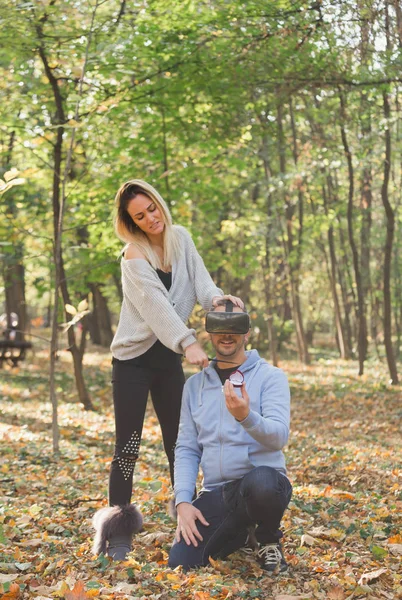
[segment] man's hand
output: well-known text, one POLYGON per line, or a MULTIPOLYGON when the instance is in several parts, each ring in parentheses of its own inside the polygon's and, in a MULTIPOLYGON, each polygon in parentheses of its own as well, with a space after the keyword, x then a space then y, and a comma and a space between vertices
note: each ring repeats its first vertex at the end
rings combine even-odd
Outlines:
POLYGON ((245 387, 245 383, 242 384, 241 389, 241 398, 236 393, 233 384, 229 380, 225 380, 224 391, 227 409, 234 416, 236 420, 241 421, 245 419, 248 415, 250 411, 249 407, 250 403, 249 397, 245 387))
POLYGON ((205 519, 200 510, 199 510, 190 503, 182 502, 177 507, 178 523, 175 536, 176 541, 179 543, 181 534, 187 545, 193 544, 196 548, 198 546, 197 537, 200 541, 204 541, 196 526, 196 520, 198 519, 203 525, 208 526, 209 524, 205 519))

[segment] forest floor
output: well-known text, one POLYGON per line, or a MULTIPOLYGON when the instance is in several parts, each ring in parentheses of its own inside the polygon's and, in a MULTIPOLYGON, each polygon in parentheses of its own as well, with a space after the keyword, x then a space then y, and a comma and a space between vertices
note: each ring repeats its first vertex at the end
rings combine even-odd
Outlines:
POLYGON ((196 600, 242 598, 288 600, 319 599, 342 600, 349 598, 389 599, 402 598, 402 488, 401 451, 402 387, 388 386, 386 368, 375 363, 367 364, 365 376, 357 378, 356 364, 323 357, 308 368, 288 360, 280 364, 289 376, 292 390, 292 429, 286 452, 289 473, 294 489, 293 498, 283 521, 285 555, 290 566, 288 573, 269 577, 249 555, 240 551, 223 561, 211 561, 211 566, 187 573, 167 568, 167 557, 176 526, 165 511, 171 493, 159 428, 151 406, 148 410, 133 496, 144 515, 144 531, 137 536, 128 562, 113 563, 102 555, 96 558, 91 553, 92 532, 91 518, 96 510, 106 505, 109 462, 113 452, 113 420, 110 379, 110 355, 94 352, 86 354, 85 378, 97 411, 85 412, 77 402, 69 355, 61 353, 57 378, 61 437, 59 457, 52 454, 51 409, 48 398, 48 356, 40 352, 17 369, 4 368, 0 373, 2 459, 0 469, 0 598, 64 598, 68 600, 94 598, 160 599, 179 598, 196 600))

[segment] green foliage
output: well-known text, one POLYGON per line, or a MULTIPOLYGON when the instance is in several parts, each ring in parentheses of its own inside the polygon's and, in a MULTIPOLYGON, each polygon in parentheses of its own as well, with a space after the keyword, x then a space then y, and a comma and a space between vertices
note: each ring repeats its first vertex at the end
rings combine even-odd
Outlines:
MULTIPOLYGON (((354 165, 354 228, 360 251, 364 254, 365 218, 370 215, 370 312, 378 335, 381 331, 381 307, 374 307, 374 299, 381 298, 385 232, 381 192, 385 130, 391 127, 393 148, 390 199, 396 209, 395 258, 400 248, 400 126, 399 109, 400 39, 394 7, 376 6, 369 2, 347 4, 275 2, 173 2, 158 0, 142 3, 101 2, 97 8, 89 47, 78 120, 74 116, 95 2, 21 2, 9 0, 0 31, 0 89, 2 93, 0 155, 3 173, 15 166, 26 183, 8 191, 1 212, 2 254, 17 246, 23 250, 28 304, 41 313, 49 304, 54 275, 50 266, 53 253, 52 154, 60 124, 64 129, 62 169, 74 130, 75 138, 66 192, 67 201, 63 237, 63 257, 73 304, 87 296, 91 283, 102 283, 113 313, 118 311, 119 243, 113 231, 113 197, 121 182, 137 176, 152 182, 167 200, 175 221, 189 227, 208 268, 225 291, 237 293, 264 314, 274 312, 279 333, 283 339, 289 336, 290 274, 299 284, 304 320, 318 322, 322 328, 333 329, 333 308, 328 279, 328 233, 332 229, 339 272, 337 284, 339 296, 350 297, 355 291, 346 223, 349 177, 341 136, 340 90, 346 101, 345 127, 354 165), (371 171, 372 206, 367 212, 362 198, 364 170, 371 171), (50 74, 62 96, 64 123, 58 124, 50 74), (388 90, 392 107, 389 123, 382 116, 382 91, 388 90), (388 48, 383 48, 389 22, 388 48), (50 68, 46 73, 43 54, 50 68)), ((394 331, 401 330, 400 297, 397 284, 393 289, 394 331)), ((342 305, 343 319, 350 307, 342 305)))

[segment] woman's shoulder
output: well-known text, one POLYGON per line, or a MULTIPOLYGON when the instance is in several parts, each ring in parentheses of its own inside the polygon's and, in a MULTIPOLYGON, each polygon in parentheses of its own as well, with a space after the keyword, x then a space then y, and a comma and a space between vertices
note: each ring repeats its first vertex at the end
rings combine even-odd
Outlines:
POLYGON ((134 244, 132 243, 128 243, 124 248, 122 252, 123 259, 127 260, 136 259, 145 259, 144 253, 134 244))

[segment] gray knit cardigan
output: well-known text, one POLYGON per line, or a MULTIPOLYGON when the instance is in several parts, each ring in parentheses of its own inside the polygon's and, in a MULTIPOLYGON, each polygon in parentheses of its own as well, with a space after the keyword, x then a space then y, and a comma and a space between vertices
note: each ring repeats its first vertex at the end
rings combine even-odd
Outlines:
POLYGON ((187 230, 180 226, 174 226, 180 235, 181 245, 181 254, 172 266, 172 286, 168 292, 151 265, 144 259, 121 259, 123 298, 118 327, 111 345, 111 350, 114 357, 120 360, 132 359, 145 353, 158 339, 166 346, 178 353, 182 353, 191 344, 196 342, 195 331, 185 326, 197 300, 206 311, 211 307, 212 298, 223 294, 222 290, 215 286, 187 230))

